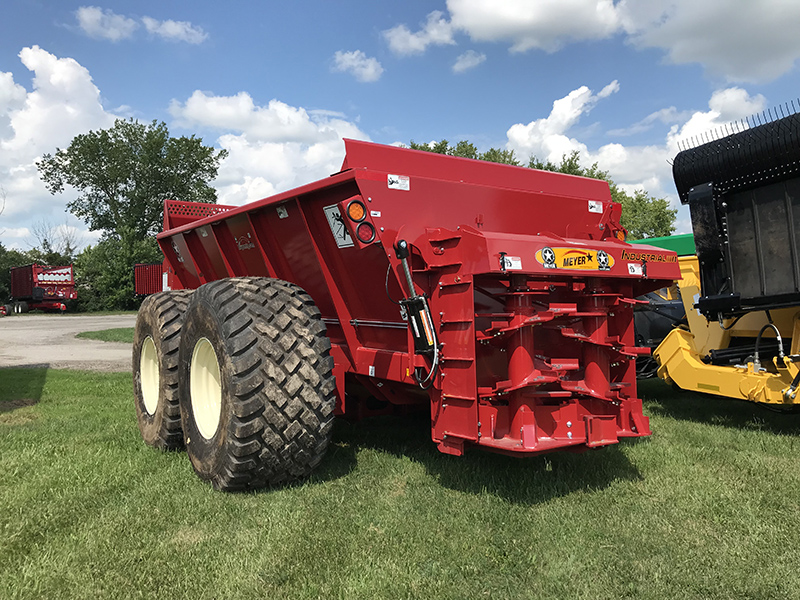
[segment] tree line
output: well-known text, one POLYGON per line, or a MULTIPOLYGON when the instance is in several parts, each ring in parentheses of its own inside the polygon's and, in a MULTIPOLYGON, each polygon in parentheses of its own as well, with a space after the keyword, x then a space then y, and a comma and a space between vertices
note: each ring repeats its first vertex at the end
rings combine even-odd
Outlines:
MULTIPOLYGON (((86 223, 90 231, 100 231, 100 241, 79 251, 77 242, 67 231, 44 224, 33 227, 37 243, 28 251, 9 250, 0 243, 0 303, 10 297, 10 267, 36 263, 53 265, 74 263, 80 311, 135 309, 141 301, 134 296, 134 264, 160 262, 163 258, 154 237, 161 230, 163 199, 216 203, 217 193, 211 185, 227 152, 203 145, 201 138, 193 136, 171 137, 163 121, 144 124, 134 120, 118 119, 111 128, 76 136, 68 147, 43 156, 37 164, 41 180, 52 194, 61 194, 68 186, 78 192, 78 196, 67 204, 67 210, 86 223)), ((654 198, 641 189, 631 195, 621 190, 599 166, 582 167, 578 151, 563 156, 560 163, 543 162, 532 156, 524 166, 511 150, 491 148, 481 154, 471 142, 459 140, 454 147, 446 140, 430 144, 409 143, 412 149, 602 179, 608 182, 613 199, 622 204, 622 224, 628 231, 631 239, 669 235, 674 231, 675 212, 665 199, 654 198)))

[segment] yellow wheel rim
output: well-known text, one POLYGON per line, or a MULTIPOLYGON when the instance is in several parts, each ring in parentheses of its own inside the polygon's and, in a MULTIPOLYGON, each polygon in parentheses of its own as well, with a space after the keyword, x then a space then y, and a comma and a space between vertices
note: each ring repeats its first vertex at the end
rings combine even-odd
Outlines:
POLYGON ((190 393, 192 410, 195 422, 201 435, 206 439, 211 439, 218 429, 221 412, 221 380, 219 364, 213 345, 207 338, 200 338, 194 348, 190 365, 190 393))

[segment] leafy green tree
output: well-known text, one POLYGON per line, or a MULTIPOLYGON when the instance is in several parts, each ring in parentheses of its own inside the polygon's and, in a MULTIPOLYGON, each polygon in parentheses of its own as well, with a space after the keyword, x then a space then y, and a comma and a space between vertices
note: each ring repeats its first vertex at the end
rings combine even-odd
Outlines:
POLYGON ((79 309, 88 311, 128 309, 136 309, 139 303, 134 294, 134 264, 139 263, 149 263, 160 262, 163 258, 154 238, 150 237, 134 240, 108 237, 94 246, 86 247, 75 259, 75 270, 79 309))
POLYGON ((479 159, 491 162, 506 164, 515 166, 519 166, 520 164, 519 160, 517 159, 513 150, 507 150, 491 148, 490 149, 480 155, 479 154, 479 159))
POLYGON ((86 249, 77 257, 75 266, 80 304, 88 310, 134 308, 133 268, 135 263, 159 262, 162 258, 154 239, 162 224, 163 199, 216 203, 216 191, 208 184, 216 177, 220 163, 227 155, 227 151, 206 146, 196 136, 171 138, 165 124, 154 121, 148 125, 132 120, 118 120, 110 128, 76 136, 66 149, 57 149, 54 154, 45 154, 37 164, 41 179, 52 194, 62 193, 68 185, 79 192, 78 197, 67 204, 68 210, 87 223, 89 229, 103 231, 99 244, 86 249))
POLYGON ((421 144, 411 141, 409 147, 413 149, 452 156, 475 159, 518 166, 520 164, 513 150, 507 150, 492 148, 483 153, 478 153, 477 148, 471 143, 467 141, 460 141, 455 146, 451 146, 445 138, 439 142, 434 142, 430 144, 421 144))
POLYGON ((201 138, 192 137, 170 138, 166 124, 154 121, 149 126, 135 121, 118 119, 111 128, 76 136, 67 149, 57 149, 55 154, 45 154, 37 164, 41 179, 52 194, 62 193, 67 185, 81 192, 79 196, 67 204, 68 210, 88 224, 90 230, 103 230, 106 236, 139 239, 156 234, 161 229, 163 199, 216 203, 216 191, 208 183, 216 177, 220 162, 228 152, 204 146, 201 138))

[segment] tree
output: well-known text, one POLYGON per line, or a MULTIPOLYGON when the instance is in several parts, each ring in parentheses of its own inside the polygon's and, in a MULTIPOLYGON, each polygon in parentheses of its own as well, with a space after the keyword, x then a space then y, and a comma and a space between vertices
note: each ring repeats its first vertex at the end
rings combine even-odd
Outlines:
POLYGON ((31 231, 36 240, 36 245, 27 253, 35 262, 52 266, 69 264, 73 262, 77 250, 80 244, 77 233, 65 223, 59 226, 54 226, 49 220, 43 219, 32 225, 31 231))
POLYGON ((41 179, 52 194, 62 193, 68 185, 79 191, 78 197, 67 204, 68 210, 86 222, 90 230, 103 231, 97 246, 87 248, 76 258, 75 269, 81 306, 90 309, 111 309, 134 308, 133 268, 135 263, 159 262, 162 258, 153 237, 161 230, 163 199, 216 203, 216 191, 208 183, 216 177, 220 163, 227 155, 227 151, 204 146, 201 138, 191 137, 170 138, 166 125, 155 121, 148 125, 132 120, 117 120, 111 128, 76 136, 66 149, 57 149, 54 155, 46 154, 37 164, 41 179))
POLYGON ((495 148, 491 148, 483 153, 478 153, 477 148, 471 143, 467 141, 459 141, 455 147, 451 146, 447 140, 443 139, 442 141, 429 144, 421 144, 411 141, 409 147, 413 149, 452 156, 482 160, 493 162, 519 166, 520 164, 513 150, 504 150, 495 148))
POLYGON ((102 230, 107 237, 117 237, 126 242, 154 235, 161 229, 163 199, 215 203, 216 191, 208 183, 216 177, 220 162, 228 152, 204 146, 201 138, 191 137, 170 138, 166 125, 154 121, 148 126, 133 120, 118 119, 111 128, 76 136, 67 149, 57 149, 54 155, 45 154, 37 164, 41 178, 52 195, 63 192, 67 185, 80 191, 79 197, 67 204, 68 210, 86 222, 90 230, 102 230))
POLYGON ((161 262, 163 258, 155 240, 151 237, 137 240, 123 241, 114 237, 109 237, 92 246, 85 248, 75 259, 76 286, 78 291, 78 301, 80 309, 89 311, 104 310, 136 309, 139 303, 134 294, 134 264, 139 263, 150 263, 161 262))

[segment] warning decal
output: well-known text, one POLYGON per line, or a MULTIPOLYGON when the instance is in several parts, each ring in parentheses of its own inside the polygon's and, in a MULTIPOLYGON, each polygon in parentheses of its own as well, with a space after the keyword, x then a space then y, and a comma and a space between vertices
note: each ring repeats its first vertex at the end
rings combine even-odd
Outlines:
POLYGON ((628 271, 630 275, 634 275, 639 276, 643 275, 643 268, 642 264, 636 263, 628 263, 628 271))
POLYGON ((339 248, 353 247, 354 243, 345 224, 337 205, 333 204, 325 207, 323 209, 335 240, 339 248))
POLYGON ((588 211, 591 213, 598 213, 603 214, 603 206, 602 202, 598 201, 588 200, 588 211))
POLYGON ((544 268, 579 270, 587 270, 608 271, 614 264, 614 258, 602 250, 571 248, 558 248, 544 247, 536 252, 535 258, 544 268))
POLYGON ((408 191, 410 190, 410 179, 408 176, 389 174, 387 176, 387 184, 389 189, 393 189, 397 190, 408 191))
POLYGON ((521 257, 509 256, 501 256, 501 269, 506 270, 522 270, 522 261, 521 257))

